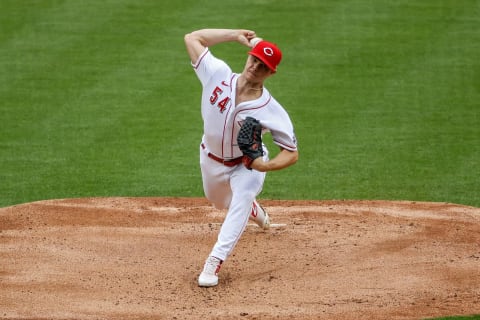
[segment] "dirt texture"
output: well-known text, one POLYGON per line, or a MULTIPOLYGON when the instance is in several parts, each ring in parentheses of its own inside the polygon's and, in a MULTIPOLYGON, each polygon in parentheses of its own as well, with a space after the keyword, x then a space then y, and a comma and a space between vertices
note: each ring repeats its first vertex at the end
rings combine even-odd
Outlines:
POLYGON ((219 285, 213 288, 199 288, 196 279, 215 241, 225 213, 214 209, 204 199, 188 198, 87 198, 42 201, 0 209, 0 319, 416 319, 452 315, 480 314, 480 209, 447 203, 428 203, 401 201, 294 201, 260 200, 275 224, 270 230, 264 231, 250 223, 232 255, 221 267, 219 285))

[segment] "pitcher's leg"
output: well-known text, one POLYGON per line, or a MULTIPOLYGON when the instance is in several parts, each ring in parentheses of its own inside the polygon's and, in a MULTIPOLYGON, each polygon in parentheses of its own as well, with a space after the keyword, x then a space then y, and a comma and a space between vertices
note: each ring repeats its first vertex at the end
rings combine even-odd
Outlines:
POLYGON ((242 167, 237 170, 231 177, 230 183, 233 195, 228 212, 220 230, 217 241, 211 253, 214 256, 224 261, 230 255, 245 229, 252 211, 252 205, 256 196, 261 192, 266 173, 255 171, 250 171, 242 167))
POLYGON ((251 199, 236 199, 235 194, 232 199, 231 205, 220 230, 217 240, 211 253, 211 255, 217 257, 223 261, 227 259, 236 244, 240 238, 248 222, 251 209, 251 199))
MULTIPOLYGON (((224 202, 225 206, 229 208, 227 215, 222 225, 216 242, 208 258, 206 259, 203 270, 200 274, 198 280, 199 286, 207 287, 216 286, 218 283, 218 273, 223 262, 230 255, 241 236, 248 222, 252 209, 252 205, 256 197, 262 189, 265 177, 265 173, 247 170, 244 166, 238 166, 222 173, 223 178, 228 177, 230 183, 225 190, 221 190, 221 195, 225 197, 224 201, 228 200, 228 195, 232 196, 230 203, 224 202), (224 192, 230 192, 226 197, 224 192)), ((207 184, 206 189, 204 181, 204 186, 207 197, 211 200, 219 196, 213 193, 214 187, 219 188, 224 182, 223 180, 222 183, 214 186, 207 184)), ((203 178, 210 177, 215 177, 220 178, 220 176, 216 176, 216 170, 212 171, 207 168, 202 173, 203 178)), ((216 204, 218 208, 220 202, 216 204)))
POLYGON ((227 168, 208 157, 208 152, 204 148, 200 147, 200 165, 202 176, 203 189, 206 197, 217 209, 224 209, 228 207, 232 197, 232 193, 229 182, 229 177, 227 168))

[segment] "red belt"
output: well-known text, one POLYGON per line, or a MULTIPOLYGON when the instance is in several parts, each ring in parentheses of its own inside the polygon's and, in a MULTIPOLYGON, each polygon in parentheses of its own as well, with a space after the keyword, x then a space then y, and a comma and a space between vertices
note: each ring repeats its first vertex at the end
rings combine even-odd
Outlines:
MULTIPOLYGON (((242 158, 244 157, 239 157, 234 159, 226 160, 219 157, 209 152, 208 155, 208 157, 226 166, 231 167, 235 166, 241 163, 242 163, 242 158)), ((205 149, 205 145, 202 143, 201 145, 202 149, 205 149)))

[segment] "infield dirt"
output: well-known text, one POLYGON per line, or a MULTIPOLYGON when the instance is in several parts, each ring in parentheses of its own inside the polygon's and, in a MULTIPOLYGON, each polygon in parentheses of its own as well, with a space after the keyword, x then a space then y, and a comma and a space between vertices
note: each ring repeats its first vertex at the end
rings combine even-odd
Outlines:
POLYGON ((264 232, 253 224, 248 226, 231 257, 223 265, 218 286, 213 288, 197 287, 197 277, 216 238, 225 213, 214 209, 204 199, 188 198, 87 198, 42 201, 0 209, 0 318, 5 319, 415 319, 451 315, 480 314, 480 209, 447 203, 372 201, 295 201, 261 200, 276 227, 264 232))

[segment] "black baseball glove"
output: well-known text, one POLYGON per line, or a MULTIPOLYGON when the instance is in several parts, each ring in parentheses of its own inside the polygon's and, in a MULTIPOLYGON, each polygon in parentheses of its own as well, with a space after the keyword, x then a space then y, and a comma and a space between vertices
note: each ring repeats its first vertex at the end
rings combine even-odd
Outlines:
POLYGON ((252 117, 247 117, 244 122, 239 131, 237 138, 237 143, 239 147, 243 154, 243 158, 242 161, 247 169, 251 170, 251 165, 254 160, 259 157, 263 156, 262 137, 261 135, 262 131, 262 127, 259 121, 252 117))

